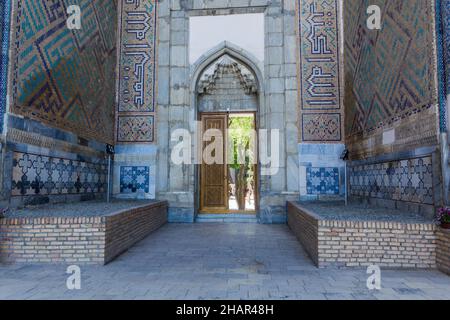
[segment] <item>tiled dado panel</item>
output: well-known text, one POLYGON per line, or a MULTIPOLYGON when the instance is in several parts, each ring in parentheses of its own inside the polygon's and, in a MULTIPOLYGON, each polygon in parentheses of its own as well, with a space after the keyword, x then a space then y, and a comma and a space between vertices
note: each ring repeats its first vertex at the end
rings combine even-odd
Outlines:
POLYGON ((12 188, 11 193, 13 197, 19 196, 48 195, 65 195, 95 193, 101 193, 106 192, 107 170, 106 165, 46 156, 27 153, 14 152, 13 160, 12 188))
POLYGON ((328 197, 338 198, 345 195, 345 163, 339 158, 346 147, 342 144, 308 144, 299 144, 299 170, 300 192, 300 197, 302 201, 313 200, 317 200, 321 198, 330 198, 328 197))
POLYGON ((150 168, 147 166, 121 166, 120 169, 120 193, 124 194, 135 193, 150 193, 150 168))
POLYGON ((361 197, 378 198, 386 200, 392 200, 409 202, 432 205, 434 204, 433 175, 433 165, 431 156, 427 156, 413 159, 380 163, 363 165, 350 166, 349 171, 350 191, 350 195, 361 197))
POLYGON ((116 152, 114 161, 113 178, 113 194, 115 198, 132 199, 155 199, 156 195, 156 170, 157 146, 150 144, 141 145, 137 144, 124 144, 116 146, 116 152))
POLYGON ((297 0, 299 47, 299 90, 301 105, 301 129, 303 142, 341 142, 343 138, 342 129, 343 111, 341 107, 340 82, 340 69, 338 13, 337 0, 297 0))
POLYGON ((117 115, 117 132, 116 139, 118 143, 136 143, 154 142, 155 123, 156 79, 157 15, 157 1, 153 0, 142 1, 136 0, 119 0, 121 8, 120 25, 119 31, 120 35, 119 86, 119 103, 117 115))
POLYGON ((307 167, 307 191, 308 195, 339 195, 340 191, 340 181, 339 168, 319 168, 307 167))
POLYGON ((7 83, 8 75, 9 53, 8 55, 9 47, 10 18, 11 10, 11 0, 2 0, 0 3, 0 134, 3 130, 3 124, 4 114, 6 110, 6 105, 7 83))
POLYGON ((15 39, 13 93, 14 91, 14 102, 10 109, 12 113, 28 117, 60 129, 67 130, 85 138, 113 144, 114 138, 115 79, 116 53, 116 40, 117 2, 108 0, 75 1, 69 0, 38 1, 32 0, 16 0, 15 4, 16 12, 14 23, 15 39), (80 4, 82 19, 82 28, 78 30, 70 30, 67 26, 67 7, 72 4, 80 4))

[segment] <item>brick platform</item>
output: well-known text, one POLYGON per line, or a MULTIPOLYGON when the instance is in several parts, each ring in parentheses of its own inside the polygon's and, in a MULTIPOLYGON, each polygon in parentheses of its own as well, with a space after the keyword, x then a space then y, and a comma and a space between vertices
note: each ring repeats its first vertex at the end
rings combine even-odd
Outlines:
POLYGON ((86 264, 106 264, 167 222, 167 202, 157 202, 119 211, 105 216, 89 217, 40 217, 8 218, 0 219, 0 263, 63 263, 86 264))
POLYGON ((415 268, 419 269, 436 268, 436 226, 431 223, 405 223, 374 221, 327 221, 297 203, 288 202, 288 223, 291 229, 305 248, 316 265, 321 268, 330 266, 345 267, 361 267, 375 264, 381 267, 400 268, 415 268))
POLYGON ((450 275, 450 230, 446 230, 438 227, 437 234, 437 266, 439 270, 450 275))

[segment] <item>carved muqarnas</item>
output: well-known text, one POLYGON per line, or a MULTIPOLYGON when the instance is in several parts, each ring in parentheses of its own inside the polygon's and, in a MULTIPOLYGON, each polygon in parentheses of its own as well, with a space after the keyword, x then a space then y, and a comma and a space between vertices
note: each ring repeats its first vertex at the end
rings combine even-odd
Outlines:
POLYGON ((251 72, 249 68, 226 54, 225 54, 205 69, 197 85, 198 103, 200 112, 218 112, 241 111, 258 111, 258 84, 255 75, 251 72))
POLYGON ((215 64, 208 69, 213 70, 212 73, 205 72, 199 84, 198 89, 198 94, 212 94, 216 88, 217 80, 223 78, 224 75, 233 75, 239 81, 240 85, 248 95, 257 93, 257 84, 254 75, 244 66, 240 64, 227 55, 225 55, 215 64))

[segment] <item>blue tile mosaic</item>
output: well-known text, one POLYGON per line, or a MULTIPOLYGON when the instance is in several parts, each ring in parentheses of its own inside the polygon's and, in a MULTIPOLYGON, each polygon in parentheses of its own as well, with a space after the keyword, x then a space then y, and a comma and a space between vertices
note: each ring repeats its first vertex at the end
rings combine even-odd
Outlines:
POLYGON ((442 1, 436 1, 436 27, 437 57, 438 85, 439 101, 440 123, 440 128, 441 132, 446 132, 446 92, 447 88, 446 87, 446 70, 446 58, 444 50, 445 50, 444 45, 447 41, 448 46, 448 38, 445 42, 444 38, 444 34, 448 32, 448 16, 450 4, 449 1, 444 1, 447 3, 442 11, 442 1))
POLYGON ((340 42, 336 41, 339 33, 338 8, 338 0, 297 0, 297 31, 299 47, 298 58, 299 67, 298 72, 299 89, 301 93, 300 106, 301 112, 300 121, 302 142, 339 142, 343 140, 342 123, 344 110, 340 102, 340 72, 341 67, 339 63, 340 42))
POLYGON ((450 1, 437 1, 436 6, 437 14, 436 12, 437 20, 437 24, 442 23, 442 35, 438 34, 439 39, 442 43, 442 47, 443 53, 442 51, 444 62, 443 60, 444 66, 439 66, 441 69, 445 68, 446 75, 447 79, 446 84, 446 93, 450 92, 450 83, 449 79, 450 69, 450 1), (439 9, 442 12, 439 16, 439 9))
POLYGON ((120 192, 125 194, 142 192, 149 193, 150 189, 150 181, 149 176, 150 170, 148 166, 122 166, 120 169, 120 192))
POLYGON ((111 106, 115 105, 115 76, 117 32, 118 1, 93 0, 89 1, 59 0, 38 1, 34 0, 14 0, 14 42, 10 42, 14 57, 10 63, 12 71, 10 113, 36 120, 55 128, 72 132, 84 138, 110 144, 114 143, 114 112, 111 106), (79 2, 82 18, 82 30, 71 30, 67 28, 68 6, 79 2))
POLYGON ((11 8, 11 0, 2 0, 0 3, 0 69, 0 134, 3 130, 3 120, 6 107, 7 80, 8 79, 9 45, 10 20, 11 8))
POLYGON ((106 190, 107 170, 106 165, 99 163, 95 163, 40 155, 28 153, 14 152, 13 161, 13 172, 11 196, 34 196, 38 195, 42 196, 57 195, 75 195, 97 193, 104 193, 106 190))
POLYGON ((307 191, 308 195, 339 195, 339 168, 318 168, 308 167, 306 172, 307 178, 307 191))
POLYGON ((360 197, 366 197, 425 204, 434 205, 433 168, 433 161, 431 156, 426 156, 420 158, 371 164, 350 166, 350 195, 360 197))

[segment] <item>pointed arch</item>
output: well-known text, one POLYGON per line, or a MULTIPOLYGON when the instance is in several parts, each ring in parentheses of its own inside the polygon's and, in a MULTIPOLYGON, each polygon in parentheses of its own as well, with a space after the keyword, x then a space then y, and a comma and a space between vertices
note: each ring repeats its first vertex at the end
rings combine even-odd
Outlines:
POLYGON ((210 50, 203 55, 192 65, 191 72, 191 92, 195 93, 200 79, 204 71, 205 71, 214 63, 224 55, 228 55, 232 58, 238 61, 251 71, 257 81, 258 93, 263 96, 264 89, 263 82, 263 64, 252 54, 246 50, 228 41, 224 41, 214 48, 210 50))
MULTIPOLYGON (((245 88, 250 88, 249 93, 254 96, 255 100, 254 108, 227 111, 223 110, 211 111, 212 113, 241 112, 249 112, 255 114, 255 129, 265 128, 266 122, 264 71, 263 62, 259 61, 256 57, 244 49, 228 41, 224 41, 214 48, 210 50, 203 55, 191 66, 190 81, 191 104, 194 118, 198 121, 202 120, 201 115, 210 112, 208 111, 204 112, 200 111, 199 88, 199 84, 201 84, 202 77, 214 64, 219 63, 222 57, 227 56, 233 60, 242 67, 245 67, 245 75, 240 75, 244 78, 245 88)), ((195 177, 196 207, 197 213, 200 208, 201 186, 201 168, 198 164, 195 168, 195 177)), ((259 208, 259 193, 260 191, 258 181, 262 181, 258 157, 258 164, 256 172, 257 178, 256 178, 257 206, 259 208)), ((259 151, 259 140, 257 143, 259 151)))

